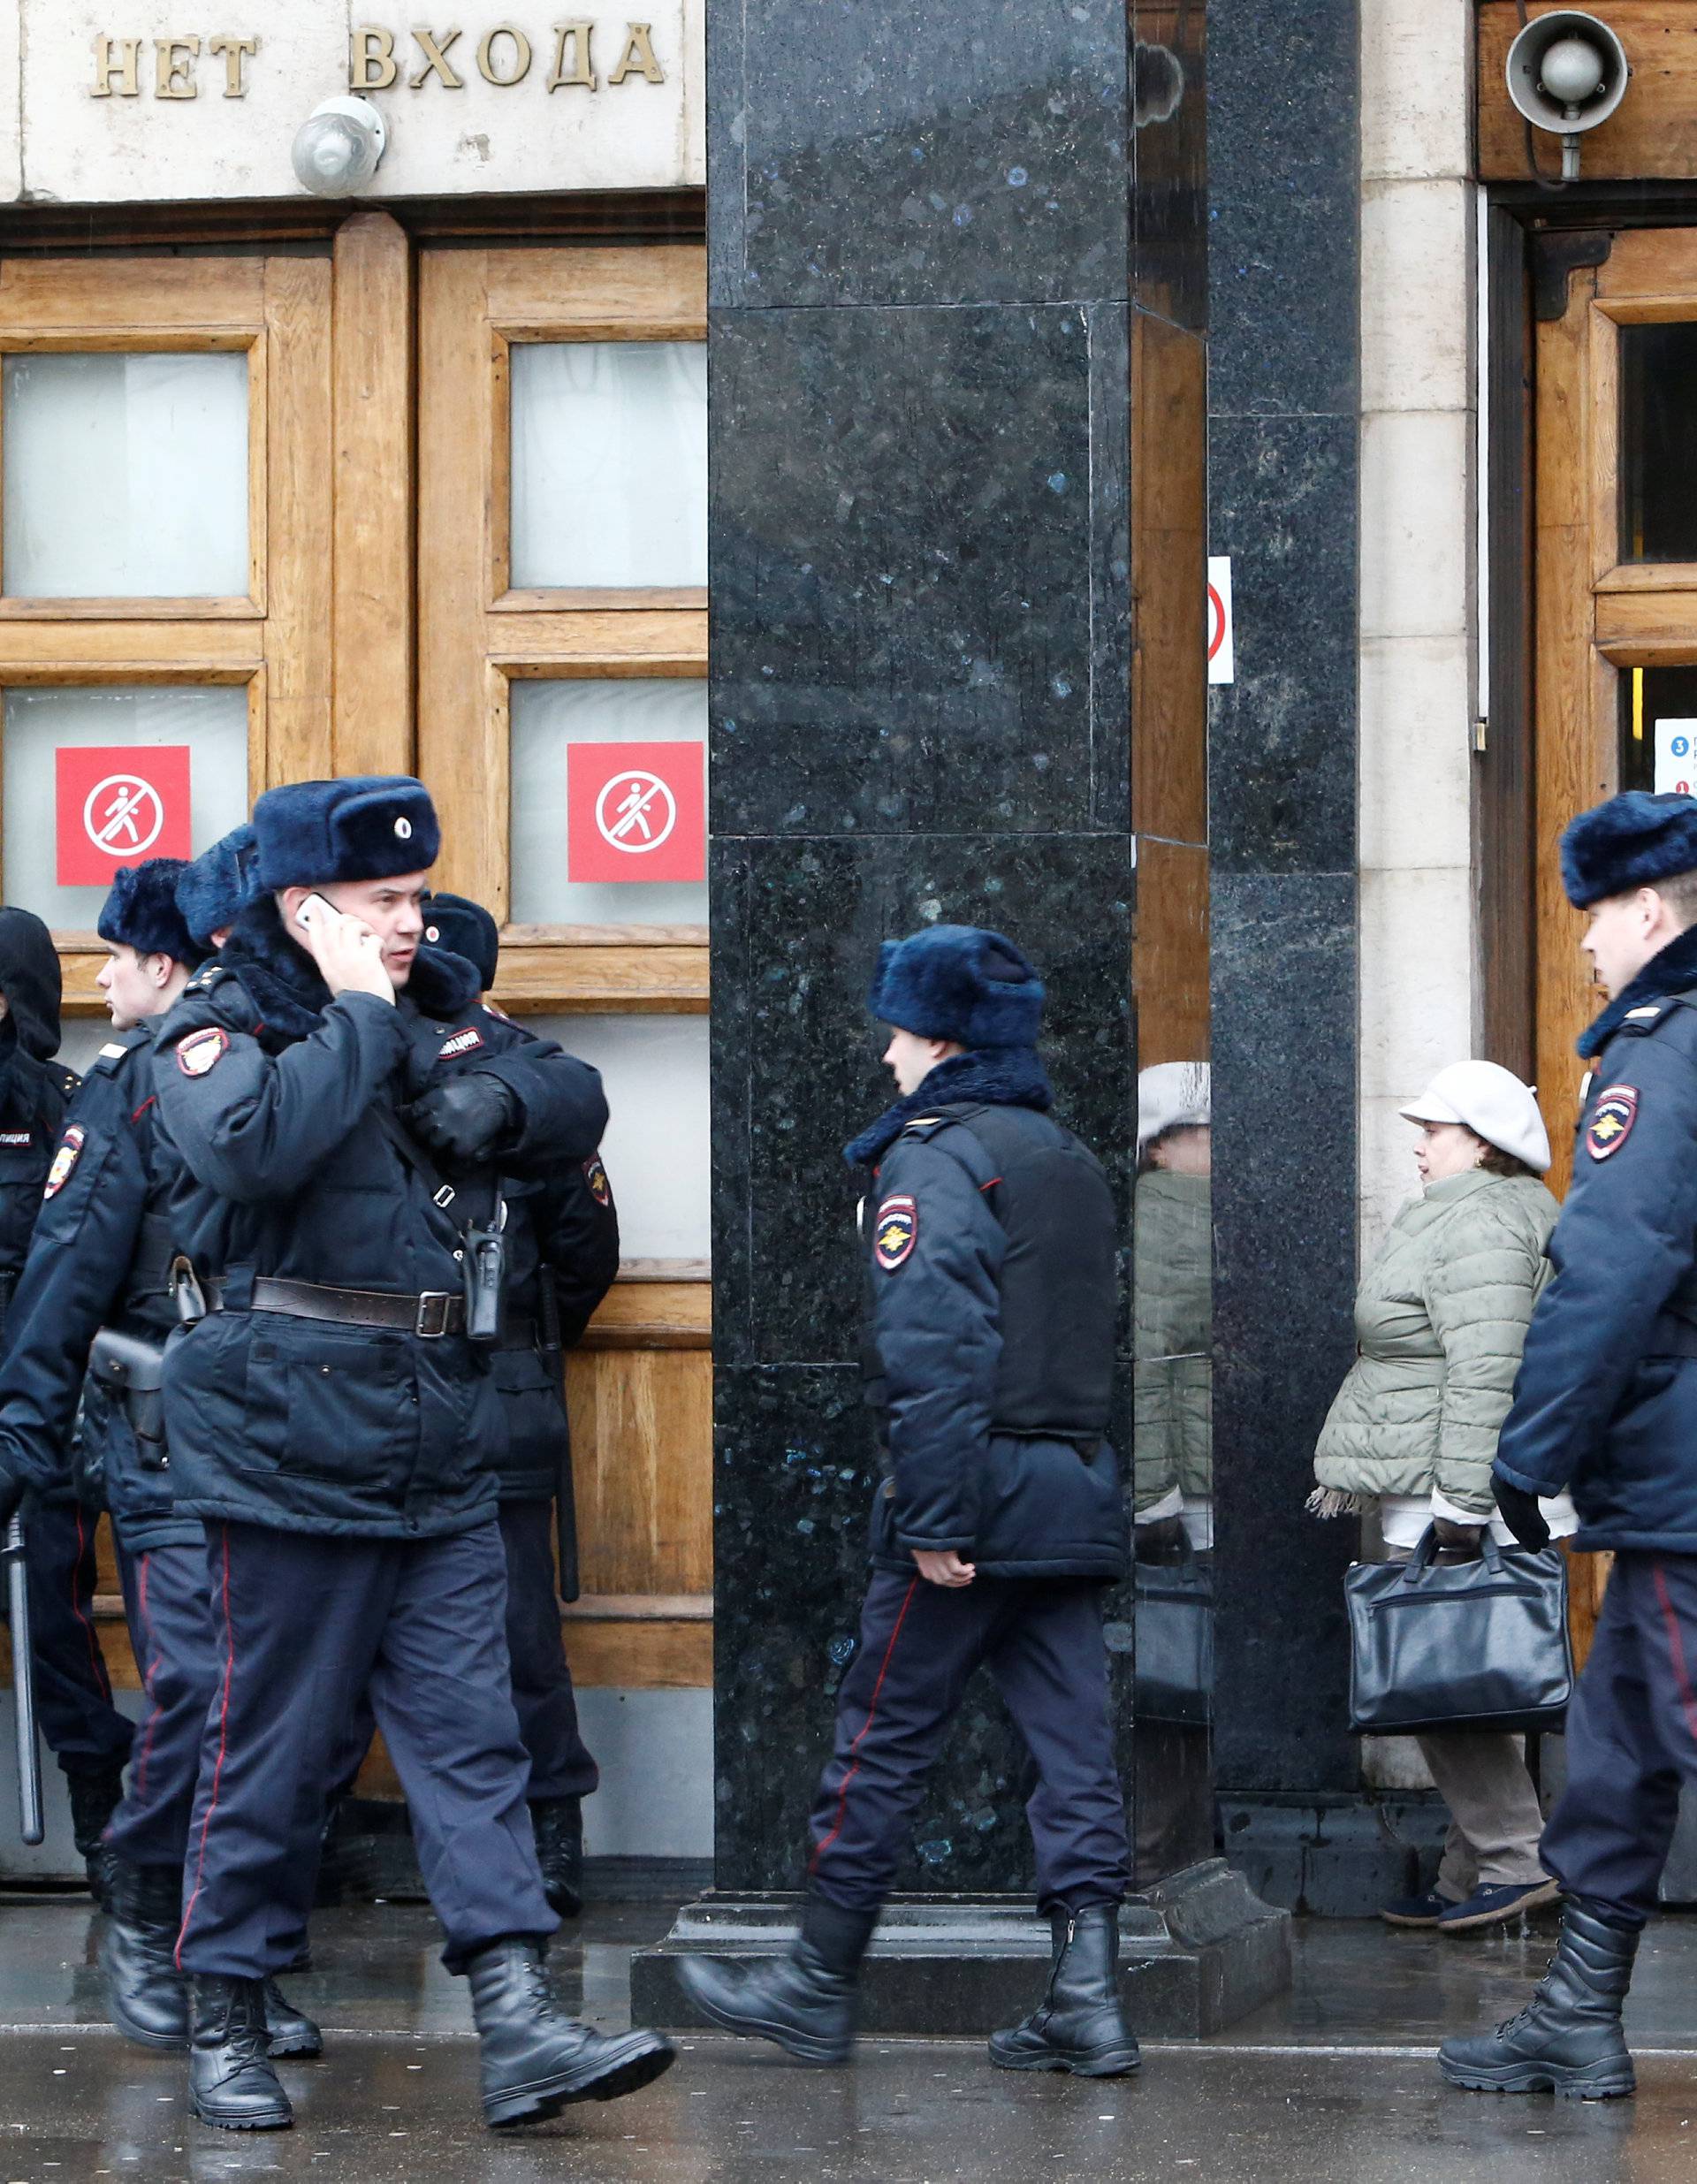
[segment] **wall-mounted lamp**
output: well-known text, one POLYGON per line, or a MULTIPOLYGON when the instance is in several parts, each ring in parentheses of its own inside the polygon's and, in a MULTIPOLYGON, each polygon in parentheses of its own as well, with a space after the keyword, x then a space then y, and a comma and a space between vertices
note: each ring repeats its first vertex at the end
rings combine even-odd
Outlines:
POLYGON ((295 177, 306 190, 326 196, 346 195, 361 188, 374 177, 386 147, 386 128, 381 114, 371 101, 346 95, 320 102, 294 136, 291 156, 295 177))
POLYGON ((1506 65, 1507 86, 1512 103, 1531 125, 1561 135, 1563 179, 1578 179, 1580 171, 1580 134, 1607 119, 1621 103, 1632 72, 1618 35, 1599 19, 1578 11, 1559 11, 1542 16, 1519 31, 1510 48, 1506 65))

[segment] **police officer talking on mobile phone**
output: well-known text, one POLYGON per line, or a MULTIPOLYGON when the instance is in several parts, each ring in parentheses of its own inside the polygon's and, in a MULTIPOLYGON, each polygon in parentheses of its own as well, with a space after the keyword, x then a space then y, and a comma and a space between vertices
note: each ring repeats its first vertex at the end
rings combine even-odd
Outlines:
POLYGON ((605 2037, 560 2013, 544 1982, 541 1946, 556 1924, 537 1866, 503 1632, 505 1567, 491 1464, 502 1428, 487 1349, 499 1333, 498 1175, 552 1174, 594 1153, 606 1115, 596 1072, 476 1007, 477 975, 462 959, 423 946, 420 905, 440 837, 428 792, 407 776, 291 784, 265 793, 255 808, 256 899, 159 1031, 154 1070, 157 1131, 180 1165, 179 1302, 184 1323, 167 1347, 164 1402, 179 1504, 205 1523, 219 1669, 191 1826, 178 1957, 192 1982, 191 2101, 202 2120, 247 2129, 285 2127, 293 2112, 268 2055, 263 1982, 299 1950, 310 1903, 325 1786, 354 1706, 367 1689, 407 1798, 422 1870, 446 1937, 444 1962, 470 1983, 487 2123, 514 2125, 645 2085, 673 2059, 667 2043, 646 2032, 605 2037))

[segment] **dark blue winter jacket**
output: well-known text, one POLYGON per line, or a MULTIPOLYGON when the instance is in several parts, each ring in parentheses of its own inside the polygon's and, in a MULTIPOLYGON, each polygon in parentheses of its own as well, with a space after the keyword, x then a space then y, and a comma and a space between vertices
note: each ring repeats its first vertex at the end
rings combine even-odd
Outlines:
POLYGON ((445 1077, 468 1069, 496 1076, 513 1095, 518 1121, 495 1155, 499 1174, 521 1179, 559 1177, 594 1154, 607 1115, 597 1073, 481 1004, 476 972, 460 958, 425 947, 395 1005, 360 993, 331 998, 309 958, 288 937, 267 899, 247 909, 216 964, 196 979, 160 1030, 154 1066, 157 1131, 179 1174, 172 1229, 202 1278, 219 1277, 222 1308, 172 1337, 166 1356, 165 1415, 179 1505, 208 1522, 229 1519, 316 1533, 403 1538, 462 1531, 492 1514, 505 1429, 488 1354, 459 1335, 339 1325, 253 1307, 253 1282, 261 1277, 417 1297, 461 1295, 461 1221, 492 1206, 495 1167, 460 1178, 449 1206, 384 1123, 445 1077))
POLYGON ((879 1564, 912 1573, 914 1550, 954 1550, 987 1577, 1119 1579, 1126 1569, 1126 1523, 1117 1460, 1107 1436, 1115 1351, 1117 1231, 1111 1194, 1100 1165, 1077 1138, 1046 1114, 1048 1087, 1030 1050, 994 1050, 949 1059, 848 1151, 851 1158, 878 1160, 862 1218, 869 1293, 868 1396, 879 1414, 887 1473, 874 1504, 872 1556, 879 1564))
MULTIPOLYGON (((104 1326, 159 1345, 176 1324, 166 1287, 171 1245, 165 1227, 166 1185, 159 1172, 152 1122, 152 1024, 115 1036, 102 1048, 67 1115, 10 1317, 0 1379, 0 1467, 41 1489, 63 1490, 69 1481, 69 1445, 95 1335, 104 1326)), ((80 1476, 96 1475, 122 1543, 132 1553, 202 1540, 202 1526, 176 1509, 168 1465, 133 1433, 122 1405, 90 1382, 84 1400, 80 1476)))
POLYGON ((1645 1549, 1697 1555, 1697 928, 1665 947, 1608 1009, 1580 1046, 1594 1059, 1577 1137, 1573 1182, 1548 1249, 1556 1273, 1533 1314, 1511 1412, 1500 1434, 1495 1469, 1510 1484, 1546 1497, 1571 1488, 1582 1522, 1576 1543, 1582 1549, 1645 1549))

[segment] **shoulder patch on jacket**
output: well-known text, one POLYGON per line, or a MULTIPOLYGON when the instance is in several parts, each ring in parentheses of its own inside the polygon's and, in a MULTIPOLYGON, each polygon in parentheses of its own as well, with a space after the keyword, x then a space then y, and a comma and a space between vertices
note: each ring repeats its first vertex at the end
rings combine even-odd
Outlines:
POLYGON ((1593 1160, 1601 1161, 1618 1151, 1630 1135, 1638 1115, 1640 1100, 1638 1089, 1627 1084, 1610 1085, 1601 1094, 1586 1130, 1586 1148, 1593 1160))
POLYGON ((445 1041, 439 1051, 438 1059, 454 1059, 482 1048, 484 1044, 482 1033, 474 1026, 468 1026, 455 1032, 445 1041))
POLYGON ((43 1192, 44 1202, 54 1198, 70 1179, 85 1143, 86 1132, 80 1125, 72 1124, 65 1129, 46 1178, 43 1192))
POLYGON ((874 1225, 874 1248, 878 1265, 887 1273, 894 1273, 909 1257, 917 1244, 918 1229, 917 1204, 911 1195, 897 1194, 886 1198, 880 1204, 874 1225))
POLYGON ((210 1026, 188 1033, 177 1046, 177 1060, 180 1071, 191 1077, 200 1077, 209 1073, 230 1046, 229 1037, 221 1027, 210 1026))
POLYGON ((612 1206, 613 1198, 610 1183, 605 1166, 597 1154, 582 1162, 582 1171, 592 1197, 605 1208, 612 1206))

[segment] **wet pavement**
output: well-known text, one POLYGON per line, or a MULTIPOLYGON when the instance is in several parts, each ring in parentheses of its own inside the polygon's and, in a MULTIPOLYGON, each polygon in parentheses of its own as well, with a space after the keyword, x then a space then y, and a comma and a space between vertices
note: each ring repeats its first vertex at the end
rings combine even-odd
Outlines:
MULTIPOLYGON (((324 2023, 330 2051, 321 2062, 283 2066, 298 2114, 293 2132, 247 2139, 193 2124, 182 2094, 182 2061, 128 2048, 101 2022, 93 1915, 79 1900, 0 1898, 0 2184, 281 2177, 393 2184, 622 2184, 625 2179, 681 2184, 1029 2184, 1035 2179, 1248 2184, 1296 2176, 1326 2184, 1415 2184, 1489 2173, 1492 2184, 1687 2184, 1697 2173, 1697 1918, 1669 1918, 1648 1936, 1628 2015, 1641 2077, 1638 2100, 1602 2105, 1462 2095, 1440 2084, 1430 2056, 1439 2036, 1518 2008, 1549 1954, 1549 1928, 1473 1943, 1328 1921, 1299 1926, 1294 1991, 1228 2032, 1199 2044, 1150 2046, 1140 2078, 1093 2083, 993 2073, 977 2043, 868 2042, 854 2071, 805 2071, 761 2046, 693 2035, 668 2077, 625 2102, 575 2109, 538 2131, 496 2137, 476 2121, 476 2058, 461 1986, 439 1970, 430 1914, 414 1906, 322 1913, 314 1928, 315 1969, 285 1983, 324 2023)), ((628 1950, 666 1930, 668 1906, 621 1905, 594 1912, 551 1962, 561 2001, 609 2029, 627 2021, 628 1950)))

